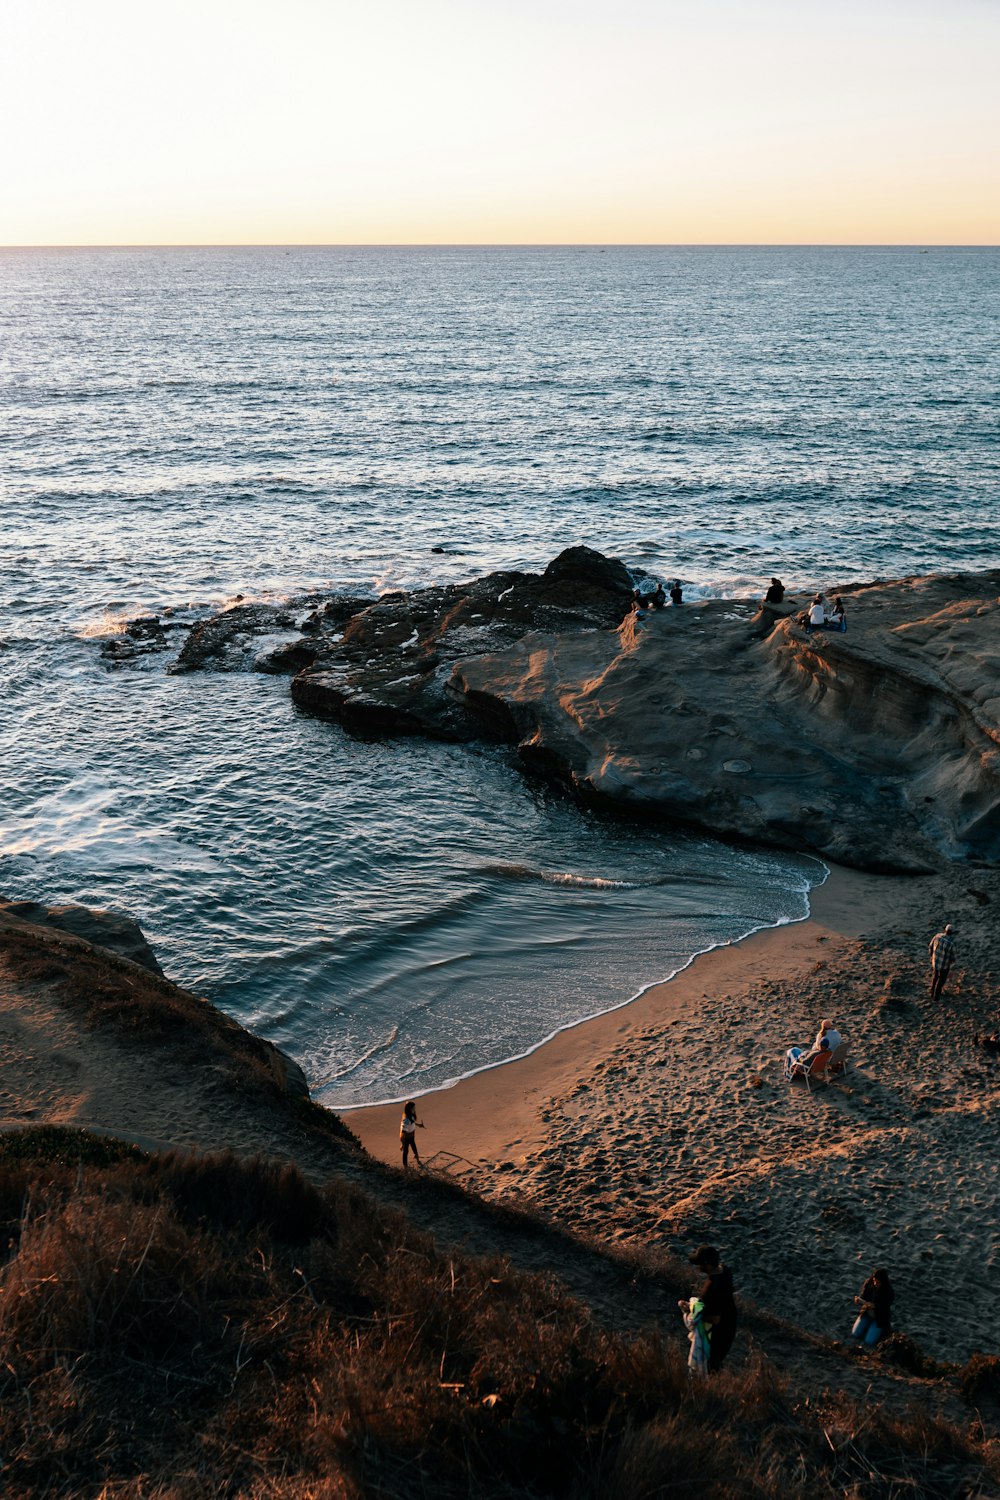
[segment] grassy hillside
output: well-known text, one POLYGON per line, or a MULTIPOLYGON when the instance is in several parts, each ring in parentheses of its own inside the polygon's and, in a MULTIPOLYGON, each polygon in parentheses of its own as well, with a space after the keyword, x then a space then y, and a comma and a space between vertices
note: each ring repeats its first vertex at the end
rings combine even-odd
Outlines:
POLYGON ((791 1390, 762 1357, 708 1385, 690 1381, 675 1331, 611 1332, 548 1277, 523 1274, 503 1258, 475 1258, 443 1249, 359 1185, 334 1177, 318 1188, 292 1166, 228 1155, 147 1157, 130 1146, 44 1127, 0 1138, 0 1220, 7 1249, 0 1284, 0 1490, 10 1500, 43 1497, 287 1497, 296 1500, 381 1496, 404 1500, 533 1496, 575 1500, 635 1500, 653 1496, 966 1497, 1000 1494, 1000 1461, 971 1406, 967 1422, 943 1422, 923 1411, 902 1416, 840 1396, 791 1390))

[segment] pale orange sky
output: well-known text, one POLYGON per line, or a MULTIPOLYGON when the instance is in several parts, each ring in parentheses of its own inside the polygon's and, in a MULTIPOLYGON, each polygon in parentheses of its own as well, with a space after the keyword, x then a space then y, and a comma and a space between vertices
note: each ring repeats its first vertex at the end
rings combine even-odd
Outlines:
POLYGON ((823 242, 997 244, 1000 231, 1000 2, 988 0, 619 0, 615 6, 590 0, 369 0, 145 0, 5 0, 0 19, 0 244, 225 243, 823 242))

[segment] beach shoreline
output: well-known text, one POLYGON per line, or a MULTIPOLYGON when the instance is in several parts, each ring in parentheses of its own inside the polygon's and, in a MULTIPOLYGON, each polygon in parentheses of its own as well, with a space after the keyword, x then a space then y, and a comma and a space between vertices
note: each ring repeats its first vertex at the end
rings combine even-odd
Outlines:
MULTIPOLYGON (((810 915, 710 951, 625 1006, 562 1032, 528 1055, 419 1098, 417 1141, 427 1167, 489 1200, 524 1208, 590 1241, 664 1250, 683 1259, 697 1243, 716 1243, 736 1270, 738 1288, 750 1301, 783 1313, 819 1337, 845 1341, 854 1318, 852 1298, 874 1265, 888 1265, 898 1288, 897 1325, 934 1358, 957 1360, 1000 1348, 1000 1170, 995 1149, 1000 1077, 995 1054, 979 1045, 979 1034, 995 1028, 1000 939, 990 907, 1000 901, 1000 876, 978 865, 925 876, 874 875, 834 866, 826 883, 813 891, 810 915), (847 1072, 812 1090, 783 1078, 783 1059, 789 1044, 809 1045, 826 1016, 842 1031, 850 1051, 847 1072), (941 1002, 929 996, 927 943, 947 919, 958 924, 960 956, 941 1002)), ((373 1157, 399 1164, 399 1105, 381 1105, 340 1114, 373 1157)))
MULTIPOLYGON (((656 1020, 665 1024, 694 1007, 708 986, 733 987, 765 962, 777 967, 793 965, 820 938, 855 937, 863 930, 868 916, 886 900, 887 888, 905 884, 909 877, 870 875, 827 863, 827 878, 809 889, 809 915, 753 931, 733 942, 720 944, 698 954, 669 978, 649 983, 635 996, 606 1011, 567 1025, 525 1054, 479 1070, 448 1085, 415 1095, 419 1112, 433 1118, 433 1136, 426 1137, 425 1159, 442 1154, 441 1167, 458 1175, 479 1162, 497 1160, 513 1150, 525 1155, 538 1141, 538 1119, 544 1097, 578 1081, 594 1061, 607 1055, 622 1038, 656 1020)), ((390 1163, 399 1159, 398 1130, 402 1099, 335 1110, 373 1156, 390 1163)))

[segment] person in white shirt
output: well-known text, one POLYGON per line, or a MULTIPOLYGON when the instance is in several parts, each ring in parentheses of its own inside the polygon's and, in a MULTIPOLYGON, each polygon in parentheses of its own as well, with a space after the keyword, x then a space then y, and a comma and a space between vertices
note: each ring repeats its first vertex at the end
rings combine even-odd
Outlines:
POLYGON ((798 1074, 807 1072, 814 1058, 821 1052, 833 1053, 843 1040, 841 1034, 830 1019, 823 1019, 814 1042, 807 1050, 796 1046, 790 1047, 786 1053, 784 1068, 785 1079, 789 1080, 798 1074))
POLYGON ((402 1164, 404 1168, 408 1166, 408 1157, 411 1151, 416 1159, 418 1166, 422 1166, 416 1143, 415 1132, 417 1127, 423 1128, 423 1122, 418 1120, 415 1101, 407 1101, 404 1106, 400 1127, 400 1143, 402 1154, 402 1164))
POLYGON ((825 1019, 821 1021, 819 1032, 810 1050, 810 1056, 828 1047, 832 1053, 841 1043, 842 1037, 831 1020, 825 1019))
POLYGON ((822 594, 817 594, 814 598, 808 612, 807 630, 811 631, 824 628, 826 623, 826 615, 825 604, 822 594))

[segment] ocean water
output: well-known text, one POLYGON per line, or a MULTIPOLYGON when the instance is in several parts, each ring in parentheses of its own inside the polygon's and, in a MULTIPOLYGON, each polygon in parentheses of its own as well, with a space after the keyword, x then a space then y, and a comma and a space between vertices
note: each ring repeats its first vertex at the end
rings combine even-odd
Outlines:
POLYGON ((703 594, 751 595, 776 571, 793 587, 997 564, 1000 252, 988 250, 607 249, 0 250, 0 891, 9 896, 116 906, 140 918, 167 970, 294 1054, 323 1101, 344 1106, 417 1093, 529 1049, 557 1028, 618 1004, 711 945, 805 913, 817 862, 599 817, 523 779, 507 752, 406 742, 363 744, 293 708, 286 683, 254 672, 168 677, 162 657, 114 670, 100 658, 101 643, 141 612, 194 620, 236 596, 293 599, 328 586, 369 592, 472 576, 498 566, 542 567, 561 547, 582 541, 703 594))

